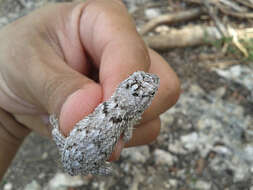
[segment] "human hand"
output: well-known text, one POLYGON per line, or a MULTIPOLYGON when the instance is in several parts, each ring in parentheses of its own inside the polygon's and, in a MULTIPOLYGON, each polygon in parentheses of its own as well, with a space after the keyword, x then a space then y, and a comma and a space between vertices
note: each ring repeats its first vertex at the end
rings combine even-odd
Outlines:
POLYGON ((178 78, 163 58, 152 50, 148 49, 136 31, 135 26, 123 4, 118 0, 91 0, 80 4, 66 3, 51 5, 36 11, 27 16, 22 18, 7 26, 0 31, 0 107, 0 120, 2 130, 7 130, 10 134, 7 140, 0 135, 0 146, 14 137, 22 139, 27 133, 26 127, 48 136, 50 129, 45 119, 48 115, 54 113, 58 115, 62 133, 67 136, 74 124, 93 111, 96 106, 110 97, 119 83, 135 71, 140 70, 157 74, 160 78, 160 87, 151 105, 145 112, 141 122, 134 131, 132 139, 125 145, 120 139, 110 160, 114 160, 118 158, 123 147, 142 145, 153 141, 159 133, 160 127, 159 115, 173 105, 178 99, 180 90, 178 78))

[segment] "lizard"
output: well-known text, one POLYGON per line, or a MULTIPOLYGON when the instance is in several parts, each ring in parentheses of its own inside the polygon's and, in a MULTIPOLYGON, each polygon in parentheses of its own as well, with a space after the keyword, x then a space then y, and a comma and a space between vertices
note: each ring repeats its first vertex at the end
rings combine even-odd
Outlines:
POLYGON ((98 175, 110 175, 112 171, 111 163, 107 161, 113 151, 118 140, 122 137, 125 143, 131 139, 134 125, 138 124, 143 113, 150 104, 158 89, 159 85, 159 78, 156 74, 147 73, 143 71, 137 71, 119 84, 114 93, 108 100, 98 105, 93 112, 76 123, 70 134, 66 138, 60 131, 58 118, 53 114, 49 117, 50 123, 53 127, 52 132, 52 136, 61 154, 61 159, 64 170, 73 176, 76 175, 85 175, 89 174, 98 175))

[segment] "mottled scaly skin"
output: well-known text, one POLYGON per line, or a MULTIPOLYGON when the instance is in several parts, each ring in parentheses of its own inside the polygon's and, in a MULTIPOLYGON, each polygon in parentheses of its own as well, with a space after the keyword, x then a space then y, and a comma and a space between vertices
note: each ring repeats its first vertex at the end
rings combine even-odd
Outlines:
POLYGON ((53 138, 57 145, 61 154, 61 157, 64 169, 71 175, 77 175, 79 174, 84 175, 88 174, 103 175, 107 175, 111 173, 111 167, 109 162, 107 162, 120 136, 123 135, 123 140, 128 141, 131 139, 132 135, 133 126, 136 125, 144 111, 150 104, 159 86, 159 78, 155 75, 139 71, 134 73, 120 84, 111 98, 107 101, 102 103, 89 115, 76 124, 68 137, 64 137, 60 132, 57 118, 53 115, 50 116, 50 122, 53 127, 52 134, 53 138))

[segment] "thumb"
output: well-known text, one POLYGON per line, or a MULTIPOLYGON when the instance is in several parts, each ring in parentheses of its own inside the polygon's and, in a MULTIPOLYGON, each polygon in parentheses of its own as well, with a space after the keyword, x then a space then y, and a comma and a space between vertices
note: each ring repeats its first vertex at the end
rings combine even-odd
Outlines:
POLYGON ((93 111, 97 106, 100 102, 102 98, 102 95, 100 86, 92 81, 88 80, 79 88, 73 91, 73 93, 69 93, 65 101, 62 105, 60 112, 59 119, 61 129, 64 135, 66 135, 71 131, 75 124, 93 111))
MULTIPOLYGON (((102 87, 97 83, 86 76, 78 72, 73 69, 62 60, 54 56, 45 61, 41 62, 37 62, 36 65, 31 66, 28 75, 29 89, 33 89, 32 92, 32 97, 37 97, 37 102, 45 108, 49 114, 55 114, 59 119, 60 132, 67 137, 69 133, 75 125, 75 124, 94 110, 97 106, 103 99, 102 87), (52 62, 48 60, 55 60, 52 62)), ((110 157, 110 161, 118 159, 122 150, 124 146, 124 142, 120 139, 116 146, 115 145, 114 151, 110 157)))
POLYGON ((102 91, 101 86, 94 81, 74 70, 67 65, 61 60, 56 61, 58 62, 44 64, 42 63, 33 68, 32 74, 30 82, 33 90, 33 97, 38 97, 39 103, 46 109, 49 114, 55 114, 59 119, 60 129, 63 134, 66 135, 71 131, 75 124, 84 117, 93 111, 102 100, 102 91))
MULTIPOLYGON (((37 96, 41 98, 42 103, 50 114, 56 114, 59 118, 59 122, 60 130, 66 137, 78 121, 79 121, 93 111, 102 100, 103 99, 101 86, 94 81, 83 75, 74 70, 66 65, 60 64, 59 63, 59 67, 56 65, 53 70, 48 67, 47 75, 43 75, 44 77, 40 80, 37 86, 45 86, 42 88, 37 88, 36 92, 42 92, 37 96)), ((124 143, 122 139, 119 139, 109 160, 110 161, 117 160, 124 146, 124 143)))

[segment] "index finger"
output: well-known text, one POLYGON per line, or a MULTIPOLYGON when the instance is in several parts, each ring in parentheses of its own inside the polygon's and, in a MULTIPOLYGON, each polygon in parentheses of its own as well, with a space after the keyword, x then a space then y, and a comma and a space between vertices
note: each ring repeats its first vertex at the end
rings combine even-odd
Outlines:
POLYGON ((85 49, 91 57, 99 71, 99 79, 103 89, 103 101, 109 98, 112 94, 117 86, 121 82, 134 72, 138 70, 148 71, 150 64, 149 54, 145 44, 137 32, 134 24, 124 5, 120 1, 116 0, 104 1, 98 0, 88 2, 85 6, 80 21, 80 34, 81 40, 85 49))

